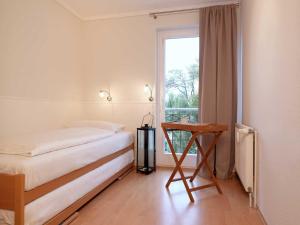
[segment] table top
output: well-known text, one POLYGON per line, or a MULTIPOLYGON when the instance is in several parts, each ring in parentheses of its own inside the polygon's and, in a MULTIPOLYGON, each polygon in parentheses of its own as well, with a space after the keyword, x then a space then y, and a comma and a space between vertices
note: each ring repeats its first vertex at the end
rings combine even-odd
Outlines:
POLYGON ((194 132, 207 133, 211 133, 222 132, 228 130, 228 126, 224 124, 208 123, 189 123, 171 122, 163 122, 165 123, 161 123, 161 127, 166 129, 167 130, 180 130, 194 132))

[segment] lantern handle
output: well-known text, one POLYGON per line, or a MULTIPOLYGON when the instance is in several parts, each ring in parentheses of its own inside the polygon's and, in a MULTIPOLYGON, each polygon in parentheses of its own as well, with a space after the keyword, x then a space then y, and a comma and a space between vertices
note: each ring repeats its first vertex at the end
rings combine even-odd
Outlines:
POLYGON ((144 115, 142 120, 141 127, 143 127, 144 120, 147 116, 151 116, 151 126, 150 127, 154 126, 153 125, 154 116, 155 115, 151 114, 151 112, 148 113, 144 115))

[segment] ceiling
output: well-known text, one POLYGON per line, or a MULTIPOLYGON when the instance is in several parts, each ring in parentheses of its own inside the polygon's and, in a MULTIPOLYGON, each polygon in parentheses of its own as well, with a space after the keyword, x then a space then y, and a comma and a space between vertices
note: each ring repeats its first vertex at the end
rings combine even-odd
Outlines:
POLYGON ((55 0, 62 5, 67 9, 80 18, 84 20, 88 20, 105 18, 120 17, 140 15, 144 15, 156 11, 186 9, 204 6, 208 5, 224 3, 229 2, 235 2, 237 1, 225 0, 55 0))

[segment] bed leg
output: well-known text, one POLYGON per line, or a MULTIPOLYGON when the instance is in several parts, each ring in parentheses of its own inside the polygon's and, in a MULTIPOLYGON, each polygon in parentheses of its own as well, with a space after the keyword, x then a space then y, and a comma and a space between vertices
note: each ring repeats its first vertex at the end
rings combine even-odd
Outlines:
POLYGON ((14 176, 15 180, 15 186, 14 195, 15 195, 14 199, 14 203, 15 221, 15 225, 24 225, 24 218, 25 204, 24 197, 25 181, 25 177, 22 173, 22 175, 16 175, 14 176))

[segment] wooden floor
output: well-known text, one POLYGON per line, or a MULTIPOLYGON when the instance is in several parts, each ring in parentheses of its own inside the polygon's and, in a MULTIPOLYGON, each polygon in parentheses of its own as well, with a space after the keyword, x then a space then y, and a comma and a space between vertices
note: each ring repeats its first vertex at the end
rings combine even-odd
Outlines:
MULTIPOLYGON (((181 181, 172 183, 168 192, 165 186, 171 172, 169 169, 159 169, 157 172, 147 176, 132 172, 122 180, 116 182, 101 193, 79 211, 79 217, 70 225, 263 225, 257 210, 248 208, 248 198, 246 193, 244 193, 238 181, 234 179, 220 182, 224 194, 220 195, 215 188, 211 188, 193 193, 196 202, 191 204, 181 181)), ((195 184, 206 183, 198 179, 195 184)))

